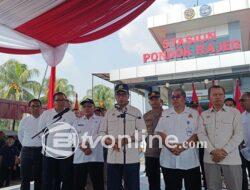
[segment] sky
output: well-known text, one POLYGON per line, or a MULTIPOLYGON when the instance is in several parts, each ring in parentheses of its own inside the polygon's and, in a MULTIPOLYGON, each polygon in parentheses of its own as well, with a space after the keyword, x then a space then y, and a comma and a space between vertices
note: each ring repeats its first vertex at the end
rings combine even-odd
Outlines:
MULTIPOLYGON (((197 0, 156 0, 154 4, 149 7, 146 11, 125 27, 114 33, 104 38, 87 43, 75 45, 77 44, 69 45, 69 46, 65 55, 62 61, 57 68, 57 78, 64 78, 68 79, 70 84, 73 84, 77 93, 80 98, 85 96, 87 90, 92 88, 92 80, 91 73, 102 73, 109 72, 112 70, 122 68, 143 65, 142 56, 142 52, 151 52, 159 49, 157 45, 147 28, 147 18, 154 15, 163 14, 169 11, 177 11, 181 8, 192 7, 197 4, 197 0)), ((40 54, 34 55, 13 55, 0 53, 0 64, 1 64, 10 59, 15 59, 26 64, 31 68, 37 68, 40 72, 40 76, 35 80, 41 82, 47 65, 40 54)), ((105 82, 96 78, 94 80, 94 85, 103 84, 113 87, 110 83, 105 82)), ((199 0, 199 5, 215 2, 217 0, 199 0)), ((49 71, 46 76, 49 77, 49 71)))

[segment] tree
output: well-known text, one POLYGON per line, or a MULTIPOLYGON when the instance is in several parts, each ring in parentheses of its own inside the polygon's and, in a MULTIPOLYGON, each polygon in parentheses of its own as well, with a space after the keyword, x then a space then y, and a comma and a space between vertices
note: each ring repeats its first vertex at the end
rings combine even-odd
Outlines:
MULTIPOLYGON (((32 79, 35 77, 39 76, 39 71, 36 69, 28 69, 28 66, 19 62, 15 60, 9 60, 0 66, 0 97, 4 99, 7 99, 19 101, 28 101, 38 96, 39 90, 41 87, 40 83, 32 79)), ((14 119, 12 124, 11 126, 10 120, 0 120, 0 127, 5 129, 10 128, 14 129, 17 124, 17 123, 14 119)))
MULTIPOLYGON (((55 88, 55 92, 61 92, 65 93, 65 94, 68 98, 72 98, 74 97, 76 93, 74 89, 74 86, 70 84, 68 80, 63 78, 59 78, 61 79, 56 80, 55 88)), ((43 95, 44 95, 41 99, 42 103, 47 103, 48 93, 49 79, 45 79, 45 81, 43 87, 43 95)))
POLYGON ((21 63, 15 60, 10 60, 1 65, 0 68, 0 96, 1 98, 14 100, 21 101, 28 101, 33 98, 35 98, 38 94, 41 86, 39 82, 33 80, 33 77, 38 76, 39 76, 39 71, 36 69, 28 69, 27 65, 21 63))
MULTIPOLYGON (((93 87, 93 99, 94 101, 96 106, 101 107, 106 107, 104 108, 109 109, 113 107, 114 101, 114 95, 113 90, 106 86, 102 85, 97 85, 93 87)), ((87 94, 84 98, 84 99, 88 98, 92 98, 92 89, 89 89, 86 94, 87 94)))

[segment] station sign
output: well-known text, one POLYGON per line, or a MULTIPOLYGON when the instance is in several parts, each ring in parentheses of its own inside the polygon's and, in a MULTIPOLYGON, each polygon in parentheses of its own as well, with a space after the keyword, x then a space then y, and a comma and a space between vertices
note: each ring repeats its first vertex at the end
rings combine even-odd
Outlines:
POLYGON ((194 58, 209 55, 223 54, 224 52, 237 51, 241 50, 241 44, 240 40, 236 39, 222 40, 217 37, 216 32, 206 32, 208 33, 193 35, 195 36, 188 35, 184 37, 167 39, 163 40, 161 44, 164 50, 159 52, 145 53, 143 55, 143 63, 153 62, 164 61, 169 61, 177 59, 181 59, 194 58))

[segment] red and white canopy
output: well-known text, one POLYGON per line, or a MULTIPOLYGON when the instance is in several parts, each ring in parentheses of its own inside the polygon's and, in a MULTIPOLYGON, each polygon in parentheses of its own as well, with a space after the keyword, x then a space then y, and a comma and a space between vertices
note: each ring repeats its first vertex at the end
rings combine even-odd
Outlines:
POLYGON ((15 54, 33 54, 41 52, 48 65, 55 67, 62 59, 69 43, 83 43, 102 38, 118 30, 127 24, 139 15, 156 0, 0 0, 0 52, 15 54))
POLYGON ((45 55, 49 52, 55 51, 54 53, 58 51, 62 52, 66 50, 67 44, 72 43, 81 43, 99 39, 116 31, 128 23, 142 13, 146 8, 152 4, 154 0, 41 0, 37 1, 31 0, 2 0, 0 3, 0 51, 5 53, 18 54, 32 54, 41 52, 50 66, 54 66, 60 62, 61 55, 57 55, 53 60, 49 60, 50 55, 45 55))

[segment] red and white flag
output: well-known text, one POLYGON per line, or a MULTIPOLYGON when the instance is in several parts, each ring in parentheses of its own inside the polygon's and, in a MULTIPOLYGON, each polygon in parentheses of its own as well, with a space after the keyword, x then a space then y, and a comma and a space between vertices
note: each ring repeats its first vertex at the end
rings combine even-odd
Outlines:
POLYGON ((77 92, 76 94, 74 108, 74 110, 79 110, 78 96, 77 92))
POLYGON ((240 100, 239 102, 241 96, 240 83, 240 81, 238 80, 236 80, 236 84, 234 96, 234 99, 236 103, 236 108, 242 113, 244 111, 240 104, 240 100))
POLYGON ((198 105, 197 110, 199 113, 200 115, 202 111, 202 110, 201 106, 200 106, 198 97, 196 91, 194 84, 193 82, 192 84, 192 102, 198 105))

